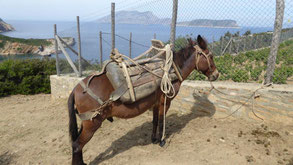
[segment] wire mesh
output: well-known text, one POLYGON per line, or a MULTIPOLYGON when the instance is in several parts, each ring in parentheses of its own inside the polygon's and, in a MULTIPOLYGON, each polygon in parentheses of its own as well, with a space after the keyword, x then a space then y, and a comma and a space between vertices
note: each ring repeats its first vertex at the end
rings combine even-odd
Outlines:
MULTIPOLYGON (((262 82, 264 77, 267 66, 267 61, 270 51, 274 27, 276 8, 276 4, 275 0, 252 0, 242 1, 220 0, 199 0, 195 2, 187 1, 179 1, 178 8, 178 16, 176 30, 176 38, 175 45, 176 51, 185 46, 188 38, 196 39, 198 35, 203 36, 209 44, 209 49, 216 56, 215 61, 221 76, 219 80, 225 81, 244 82, 262 82)), ((170 37, 170 26, 172 14, 172 1, 168 0, 139 0, 137 1, 123 1, 116 3, 116 47, 120 53, 134 57, 142 53, 149 48, 151 44, 150 40, 156 38, 168 44, 170 37), (132 33, 131 43, 130 41, 130 33, 132 33)), ((94 66, 101 62, 100 43, 99 32, 102 31, 102 57, 103 61, 108 60, 111 50, 111 43, 110 4, 102 11, 95 12, 81 18, 82 56, 89 61, 94 66)), ((286 78, 275 76, 274 83, 289 83, 292 79, 292 49, 291 40, 293 36, 293 25, 292 21, 293 11, 293 1, 286 0, 284 17, 283 28, 280 40, 281 43, 277 58, 277 62, 275 75, 285 72, 286 78)), ((62 36, 77 38, 76 33, 76 27, 73 23, 73 26, 58 33, 62 36)), ((206 78, 198 72, 193 72, 188 79, 205 80, 206 78)), ((90 67, 83 66, 83 70, 93 69, 90 67)), ((75 55, 70 53, 73 60, 77 59, 75 55)), ((77 51, 77 45, 73 46, 77 51)))

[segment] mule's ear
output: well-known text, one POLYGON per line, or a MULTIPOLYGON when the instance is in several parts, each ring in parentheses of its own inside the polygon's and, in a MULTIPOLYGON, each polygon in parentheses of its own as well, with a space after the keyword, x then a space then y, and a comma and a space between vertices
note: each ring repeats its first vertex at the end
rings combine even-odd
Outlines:
POLYGON ((202 35, 198 35, 197 40, 199 47, 204 50, 207 49, 207 44, 205 40, 200 36, 202 35))

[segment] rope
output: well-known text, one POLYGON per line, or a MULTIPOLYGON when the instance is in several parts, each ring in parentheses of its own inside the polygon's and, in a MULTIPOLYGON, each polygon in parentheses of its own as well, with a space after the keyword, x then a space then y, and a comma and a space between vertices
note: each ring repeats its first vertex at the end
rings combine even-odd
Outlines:
POLYGON ((149 72, 150 73, 155 75, 159 77, 160 78, 162 78, 160 86, 161 91, 163 92, 165 96, 164 101, 164 105, 163 124, 163 130, 162 134, 161 141, 164 140, 165 136, 166 110, 166 104, 167 98, 173 98, 175 95, 175 90, 171 81, 171 79, 169 76, 169 72, 172 66, 173 62, 173 51, 171 51, 171 46, 168 44, 167 44, 164 49, 155 48, 155 49, 163 51, 165 51, 166 57, 164 58, 166 58, 164 66, 162 69, 164 71, 163 76, 158 75, 154 72, 142 66, 134 60, 130 58, 129 57, 119 53, 117 50, 113 52, 113 56, 110 57, 117 62, 122 62, 122 57, 126 58, 137 66, 149 72))
POLYGON ((164 102, 164 106, 163 123, 163 130, 162 134, 161 141, 163 141, 165 137, 165 133, 166 111, 166 102, 167 98, 173 98, 175 95, 175 90, 172 83, 170 78, 169 76, 169 72, 172 66, 173 60, 173 51, 171 51, 171 48, 169 44, 165 46, 166 53, 166 57, 165 64, 163 69, 164 73, 161 82, 161 90, 164 94, 165 95, 164 102))
MULTIPOLYGON (((260 117, 255 113, 254 108, 254 100, 257 96, 256 97, 256 92, 262 89, 264 89, 264 87, 268 87, 272 85, 273 84, 262 84, 262 86, 258 88, 252 93, 250 97, 249 97, 235 110, 230 114, 228 116, 221 118, 216 118, 219 119, 225 119, 231 116, 240 110, 240 108, 247 104, 247 103, 251 98, 252 100, 252 110, 251 108, 253 115, 254 113, 254 116, 263 121, 264 121, 264 119, 260 117)), ((212 91, 214 89, 220 93, 224 95, 232 96, 230 95, 232 94, 229 94, 222 92, 216 88, 214 86, 210 80, 211 87, 212 87, 210 91, 212 91)), ((247 98, 245 96, 241 95, 240 96, 247 98)))

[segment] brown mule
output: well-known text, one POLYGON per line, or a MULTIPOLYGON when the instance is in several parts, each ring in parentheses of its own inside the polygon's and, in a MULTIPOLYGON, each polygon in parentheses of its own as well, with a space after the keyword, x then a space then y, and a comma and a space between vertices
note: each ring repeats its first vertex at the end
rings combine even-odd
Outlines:
MULTIPOLYGON (((79 165, 84 164, 82 154, 82 150, 85 145, 89 141, 105 119, 112 120, 112 117, 124 118, 125 119, 135 117, 143 113, 147 110, 152 108, 153 112, 153 130, 151 138, 152 142, 155 143, 159 142, 160 146, 164 146, 166 140, 161 140, 163 132, 164 101, 165 97, 160 88, 149 96, 131 104, 124 104, 118 100, 114 102, 105 108, 100 115, 98 115, 92 120, 88 120, 82 121, 81 128, 79 133, 76 120, 76 113, 84 113, 93 110, 100 106, 100 104, 88 94, 84 92, 83 88, 78 84, 72 92, 68 100, 69 118, 69 127, 72 143, 72 165, 79 165), (157 128, 159 124, 159 137, 157 137, 157 128)), ((178 52, 174 53, 174 62, 180 69, 182 78, 186 79, 193 70, 195 69, 201 72, 208 77, 211 82, 217 79, 219 75, 213 60, 213 57, 207 48, 207 42, 199 35, 197 39, 198 46, 201 48, 202 52, 198 51, 195 47, 195 42, 190 39, 188 39, 189 44, 178 52)), ((114 90, 110 82, 105 74, 99 76, 92 79, 89 87, 93 92, 103 100, 107 100, 110 96, 110 95, 114 90)), ((177 80, 172 82, 176 95, 178 92, 182 82, 177 80)), ((167 113, 172 99, 166 99, 166 113, 167 113)), ((86 83, 90 76, 82 80, 86 83)))

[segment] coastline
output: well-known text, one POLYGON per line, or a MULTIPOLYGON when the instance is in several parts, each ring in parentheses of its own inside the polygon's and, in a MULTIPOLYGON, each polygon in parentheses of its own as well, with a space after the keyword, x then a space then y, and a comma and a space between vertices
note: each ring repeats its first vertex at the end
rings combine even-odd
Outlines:
MULTIPOLYGON (((50 56, 50 55, 55 53, 55 40, 53 39, 47 39, 48 43, 49 42, 51 43, 48 45, 43 45, 43 49, 42 51, 38 48, 41 46, 32 45, 16 42, 5 41, 4 47, 2 48, 0 48, 0 54, 1 56, 18 55, 23 55, 30 54, 42 56, 50 56)), ((75 39, 71 37, 66 37, 62 39, 70 46, 73 46, 75 43, 75 39)), ((58 53, 62 51, 58 49, 58 53)), ((64 44, 63 46, 65 46, 64 44)))
POLYGON ((193 25, 183 25, 177 24, 177 26, 184 27, 193 27, 208 28, 222 28, 237 29, 241 29, 241 27, 240 26, 236 27, 230 27, 226 26, 228 27, 222 26, 207 26, 193 25))

